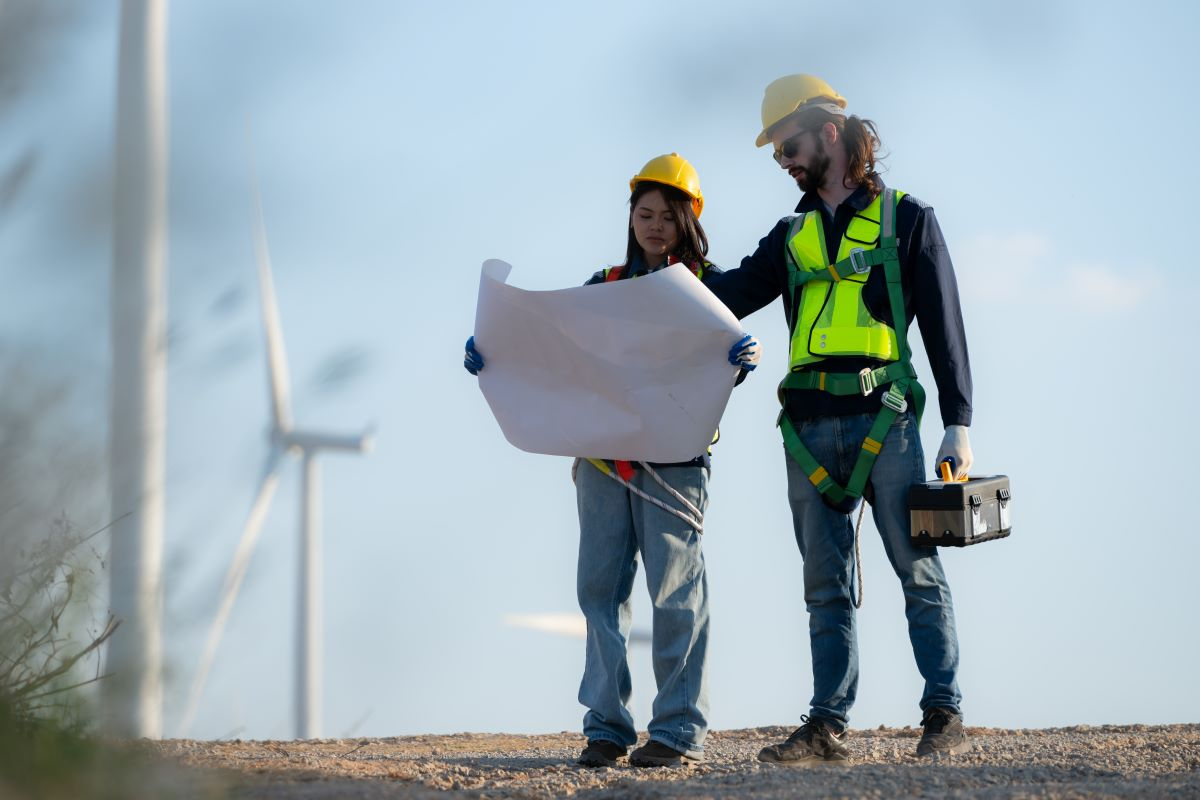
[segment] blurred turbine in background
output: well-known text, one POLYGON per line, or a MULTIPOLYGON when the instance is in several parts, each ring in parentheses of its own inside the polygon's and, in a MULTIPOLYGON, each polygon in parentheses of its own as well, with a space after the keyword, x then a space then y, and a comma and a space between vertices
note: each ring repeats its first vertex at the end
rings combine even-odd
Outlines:
POLYGON ((292 421, 290 381, 260 199, 255 182, 255 243, 265 336, 272 419, 267 457, 258 489, 222 589, 220 600, 192 685, 178 735, 185 736, 195 716, 212 663, 278 484, 280 466, 284 455, 298 455, 304 468, 301 498, 299 595, 298 599, 295 704, 296 739, 318 738, 322 720, 321 712, 322 662, 320 490, 317 455, 322 449, 361 453, 371 448, 371 431, 348 435, 296 429, 292 421))

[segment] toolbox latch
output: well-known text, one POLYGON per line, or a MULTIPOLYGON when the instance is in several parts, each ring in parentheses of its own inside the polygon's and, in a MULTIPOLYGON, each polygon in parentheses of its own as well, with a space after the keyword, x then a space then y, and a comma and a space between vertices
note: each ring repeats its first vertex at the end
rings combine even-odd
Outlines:
POLYGON ((983 499, 981 494, 971 494, 968 500, 971 512, 972 522, 972 536, 980 536, 986 534, 988 528, 986 516, 982 513, 983 499))

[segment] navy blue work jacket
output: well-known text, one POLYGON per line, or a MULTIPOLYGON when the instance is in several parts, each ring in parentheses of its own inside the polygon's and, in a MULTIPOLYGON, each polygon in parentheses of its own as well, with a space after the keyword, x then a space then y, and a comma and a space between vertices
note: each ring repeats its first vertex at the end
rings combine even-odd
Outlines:
MULTIPOLYGON (((972 384, 968 352, 956 279, 947 247, 932 207, 907 194, 898 203, 897 230, 902 286, 910 333, 914 317, 919 326, 938 391, 938 399, 943 425, 971 425, 972 384)), ((785 247, 791 217, 784 217, 760 241, 755 253, 743 259, 739 267, 718 274, 704 283, 740 319, 766 306, 782 294, 787 304, 788 270, 785 247)), ((798 422, 815 417, 878 412, 884 391, 881 386, 870 395, 835 396, 818 390, 788 390, 785 405, 790 418, 798 422)), ((803 194, 795 212, 820 212, 826 240, 833 254, 854 215, 867 207, 874 196, 862 185, 830 215, 816 191, 803 194)), ((873 316, 890 325, 892 316, 883 268, 873 268, 864 289, 862 299, 873 316)), ((856 373, 865 367, 875 368, 886 362, 864 357, 831 357, 811 367, 825 372, 856 373)), ((792 309, 784 308, 785 319, 797 319, 800 291, 796 291, 792 309)))

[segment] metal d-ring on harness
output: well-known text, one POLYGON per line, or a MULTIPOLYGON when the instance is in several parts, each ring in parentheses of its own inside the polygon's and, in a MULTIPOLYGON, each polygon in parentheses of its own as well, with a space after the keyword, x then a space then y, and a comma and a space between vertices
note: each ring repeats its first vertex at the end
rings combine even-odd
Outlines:
POLYGON ((703 515, 690 501, 669 484, 645 462, 636 462, 661 486, 683 506, 684 510, 678 509, 636 487, 609 467, 605 461, 590 458, 586 460, 600 471, 643 499, 678 517, 700 534, 703 534, 703 515))
MULTIPOLYGON (((906 395, 911 392, 919 426, 925 403, 925 393, 917 381, 907 337, 907 319, 904 306, 895 223, 897 200, 895 190, 885 189, 881 198, 879 246, 870 250, 855 247, 846 258, 817 271, 802 268, 788 249, 790 308, 795 306, 796 289, 811 281, 838 282, 849 276, 867 274, 874 265, 884 267, 893 327, 900 350, 899 359, 875 369, 865 368, 857 374, 829 373, 803 369, 789 373, 779 385, 778 396, 782 407, 777 421, 788 453, 801 467, 814 487, 833 503, 838 504, 861 497, 888 431, 897 416, 908 409, 906 395), (786 412, 786 389, 815 389, 839 396, 858 394, 869 397, 876 388, 888 386, 881 399, 882 406, 864 441, 845 487, 838 485, 802 442, 786 412)), ((855 530, 855 550, 859 589, 856 609, 862 605, 860 533, 865 500, 855 530)), ((791 241, 803 223, 803 215, 792 222, 787 241, 791 241)))

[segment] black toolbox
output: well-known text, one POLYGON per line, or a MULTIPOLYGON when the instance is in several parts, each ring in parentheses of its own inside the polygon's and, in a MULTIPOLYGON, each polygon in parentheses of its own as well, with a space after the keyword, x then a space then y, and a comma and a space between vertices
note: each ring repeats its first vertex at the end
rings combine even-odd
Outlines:
POLYGON ((931 481, 910 486, 908 498, 912 543, 925 546, 953 546, 960 547, 1009 536, 1011 529, 1011 494, 1008 476, 975 477, 965 481, 931 481))

